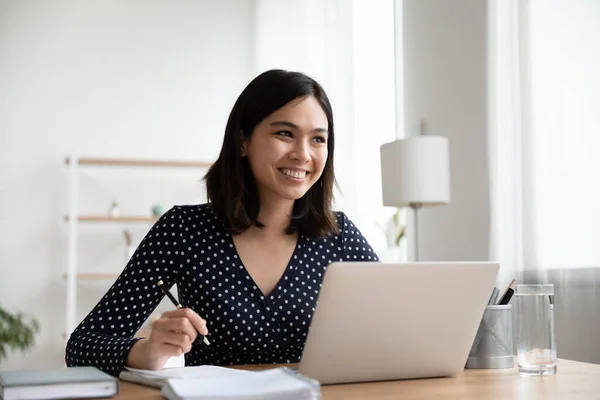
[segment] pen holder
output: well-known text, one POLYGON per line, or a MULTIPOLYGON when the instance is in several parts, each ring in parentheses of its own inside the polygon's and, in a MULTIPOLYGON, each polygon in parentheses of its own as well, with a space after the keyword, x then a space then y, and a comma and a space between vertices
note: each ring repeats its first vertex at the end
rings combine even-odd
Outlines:
POLYGON ((467 361, 466 368, 480 369, 497 368, 514 368, 514 357, 512 333, 512 305, 488 305, 485 311, 478 330, 467 361))

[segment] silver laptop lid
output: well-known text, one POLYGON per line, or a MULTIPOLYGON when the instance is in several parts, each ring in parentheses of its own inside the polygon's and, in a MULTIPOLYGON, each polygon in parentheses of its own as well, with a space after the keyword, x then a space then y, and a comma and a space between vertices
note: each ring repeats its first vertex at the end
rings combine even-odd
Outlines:
POLYGON ((320 380, 321 384, 415 378, 453 375, 463 369, 493 286, 499 267, 498 263, 480 262, 408 263, 400 264, 359 262, 347 262, 330 264, 325 275, 299 367, 301 374, 320 380))

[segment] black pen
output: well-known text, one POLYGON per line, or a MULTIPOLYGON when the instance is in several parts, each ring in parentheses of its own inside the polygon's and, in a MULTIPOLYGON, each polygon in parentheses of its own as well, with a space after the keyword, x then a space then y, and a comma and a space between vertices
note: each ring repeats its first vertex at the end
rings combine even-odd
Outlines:
POLYGON ((500 305, 507 305, 511 299, 514 293, 514 285, 516 284, 516 280, 513 279, 503 295, 497 304, 500 305))
MULTIPOLYGON (((181 305, 164 285, 162 280, 158 280, 157 284, 165 294, 171 301, 175 306, 178 310, 184 307, 181 305)), ((202 337, 202 341, 207 345, 210 345, 210 343, 206 337, 198 332, 201 337, 202 337)))

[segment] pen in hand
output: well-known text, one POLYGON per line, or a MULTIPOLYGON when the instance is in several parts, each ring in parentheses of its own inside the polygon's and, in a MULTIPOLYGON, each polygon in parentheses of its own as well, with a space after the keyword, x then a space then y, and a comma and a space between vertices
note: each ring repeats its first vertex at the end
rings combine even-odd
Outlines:
MULTIPOLYGON (((175 298, 170 292, 164 285, 162 280, 158 280, 157 284, 165 294, 171 301, 175 306, 178 309, 184 308, 183 307, 175 298)), ((202 341, 207 345, 211 345, 207 338, 203 335, 199 333, 198 334, 202 337, 202 341)))

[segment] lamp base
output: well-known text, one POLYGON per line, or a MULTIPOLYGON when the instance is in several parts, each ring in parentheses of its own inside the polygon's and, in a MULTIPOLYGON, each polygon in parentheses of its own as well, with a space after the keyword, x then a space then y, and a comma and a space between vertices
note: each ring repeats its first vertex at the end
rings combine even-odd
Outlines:
POLYGON ((414 237, 415 247, 415 261, 419 262, 419 255, 418 234, 418 211, 421 207, 422 209, 423 203, 421 202, 411 202, 413 203, 409 203, 409 205, 414 211, 414 231, 415 233, 414 237))

